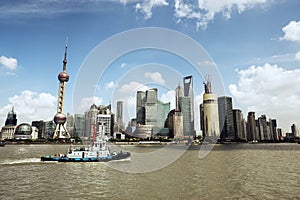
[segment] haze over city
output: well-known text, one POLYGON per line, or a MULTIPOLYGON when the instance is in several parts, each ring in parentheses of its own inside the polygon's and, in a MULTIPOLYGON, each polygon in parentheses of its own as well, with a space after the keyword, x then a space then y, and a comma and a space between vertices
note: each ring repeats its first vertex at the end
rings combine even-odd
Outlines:
MULTIPOLYGON (((166 0, 152 1, 125 0, 115 1, 108 0, 96 1, 65 1, 28 1, 24 2, 2 1, 0 5, 1 32, 0 43, 0 72, 1 80, 0 121, 2 125, 8 112, 13 106, 18 114, 18 122, 30 122, 34 120, 51 120, 56 111, 58 82, 57 74, 61 71, 66 35, 69 39, 68 58, 68 66, 67 70, 70 75, 70 80, 67 85, 65 104, 65 112, 74 113, 72 102, 75 81, 83 62, 92 50, 99 44, 115 34, 135 28, 152 27, 158 27, 170 29, 183 33, 200 44, 208 53, 220 72, 224 84, 225 94, 233 97, 234 108, 240 108, 245 114, 249 111, 255 111, 257 116, 265 114, 269 117, 278 119, 278 125, 287 131, 293 123, 300 125, 300 119, 298 115, 300 108, 300 72, 299 68, 300 60, 300 17, 299 13, 300 3, 295 0, 288 1, 258 0, 232 1, 221 2, 204 0, 200 3, 181 0, 170 1, 166 0)), ((170 87, 165 88, 161 87, 159 91, 159 99, 165 102, 171 101, 174 108, 174 96, 173 91, 182 79, 170 77, 166 69, 172 69, 183 75, 194 75, 194 91, 197 105, 202 101, 203 87, 203 77, 193 71, 192 65, 178 56, 171 53, 155 49, 144 49, 137 51, 133 51, 114 60, 107 69, 107 75, 102 76, 95 88, 95 95, 86 97, 82 102, 81 112, 83 112, 90 107, 92 103, 109 105, 114 92, 130 94, 128 102, 132 103, 128 110, 135 114, 135 102, 134 91, 147 89, 158 84, 162 86, 169 82, 170 87), (140 76, 122 80, 123 75, 138 68, 140 76)))

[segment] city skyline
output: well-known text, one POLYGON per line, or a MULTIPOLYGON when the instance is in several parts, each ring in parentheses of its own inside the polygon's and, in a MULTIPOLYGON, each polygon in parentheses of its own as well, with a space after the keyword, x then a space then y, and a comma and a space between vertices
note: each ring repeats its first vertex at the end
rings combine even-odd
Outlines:
MULTIPOLYGON (((300 124, 300 120, 296 111, 300 110, 299 77, 300 50, 299 41, 300 17, 298 13, 300 6, 299 1, 273 1, 265 0, 234 2, 225 3, 210 1, 199 1, 203 4, 193 4, 187 1, 170 1, 166 0, 154 1, 95 1, 89 3, 62 1, 53 3, 29 1, 25 3, 17 3, 9 1, 2 2, 0 6, 1 12, 0 16, 2 28, 0 42, 0 70, 1 82, 0 123, 4 124, 7 113, 15 106, 20 122, 44 119, 52 119, 56 109, 57 91, 57 75, 60 71, 65 37, 69 35, 68 72, 71 77, 66 90, 66 103, 65 113, 72 113, 72 93, 77 74, 85 58, 94 47, 113 35, 133 28, 154 27, 161 27, 175 30, 187 35, 203 46, 216 64, 224 81, 225 94, 233 97, 234 107, 240 108, 244 114, 250 111, 255 111, 257 116, 264 114, 270 117, 278 119, 278 125, 288 131, 293 123, 300 124)), ((162 84, 172 81, 172 91, 182 79, 169 80, 168 73, 162 70, 160 66, 169 66, 185 75, 194 75, 194 97, 201 100, 203 90, 201 77, 194 74, 189 64, 168 52, 149 50, 131 52, 114 61, 109 69, 110 75, 103 78, 96 87, 95 97, 87 97, 82 108, 87 109, 92 103, 103 104, 109 104, 112 90, 117 88, 125 92, 130 88, 146 89, 152 87, 141 80, 162 84), (136 80, 132 79, 120 85, 122 74, 134 69, 139 66, 150 66, 149 62, 157 66, 151 71, 140 69, 141 78, 136 80)), ((162 91, 159 98, 166 102, 173 98, 169 90, 162 91)))

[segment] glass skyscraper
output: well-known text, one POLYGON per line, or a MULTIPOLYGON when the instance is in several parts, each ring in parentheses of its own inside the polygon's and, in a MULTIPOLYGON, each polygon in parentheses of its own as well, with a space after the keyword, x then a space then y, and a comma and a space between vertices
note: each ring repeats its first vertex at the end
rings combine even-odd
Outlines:
POLYGON ((219 117, 220 133, 221 131, 220 139, 225 140, 223 139, 230 140, 235 140, 236 138, 234 132, 234 127, 232 105, 232 98, 227 96, 221 96, 223 97, 218 97, 218 107, 219 117))
POLYGON ((184 90, 184 97, 186 98, 182 98, 181 107, 181 111, 183 115, 183 130, 185 135, 188 136, 195 136, 194 121, 194 103, 193 84, 193 80, 192 76, 188 76, 183 78, 184 90), (185 103, 188 103, 189 101, 189 105, 185 105, 185 103), (189 119, 189 125, 187 125, 188 121, 189 119), (186 99, 190 98, 189 99, 189 100, 186 99), (188 113, 189 111, 189 115, 188 113))

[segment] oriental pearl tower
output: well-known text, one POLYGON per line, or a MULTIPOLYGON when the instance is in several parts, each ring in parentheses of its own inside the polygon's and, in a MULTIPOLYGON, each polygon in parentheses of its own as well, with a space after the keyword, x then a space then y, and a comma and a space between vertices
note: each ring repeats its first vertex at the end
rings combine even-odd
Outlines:
POLYGON ((67 57, 67 40, 66 43, 64 56, 63 65, 63 71, 59 73, 58 78, 59 82, 60 80, 58 92, 58 97, 57 112, 55 116, 54 117, 54 121, 56 125, 55 131, 53 135, 53 137, 54 139, 59 138, 70 138, 70 136, 64 124, 65 124, 66 120, 66 116, 63 112, 64 106, 64 95, 67 81, 69 80, 69 76, 66 71, 67 57))

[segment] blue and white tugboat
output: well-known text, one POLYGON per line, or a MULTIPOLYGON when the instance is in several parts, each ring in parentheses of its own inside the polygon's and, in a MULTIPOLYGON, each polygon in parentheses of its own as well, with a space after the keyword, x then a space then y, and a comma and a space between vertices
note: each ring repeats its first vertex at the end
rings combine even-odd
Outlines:
POLYGON ((104 136, 104 126, 100 125, 99 129, 99 134, 95 137, 94 137, 92 142, 89 146, 88 148, 82 147, 73 147, 72 144, 70 146, 66 153, 67 154, 57 154, 53 156, 43 156, 41 157, 41 161, 46 161, 67 162, 105 162, 117 160, 126 160, 130 159, 130 153, 128 152, 110 152, 107 145, 107 137, 104 136))

